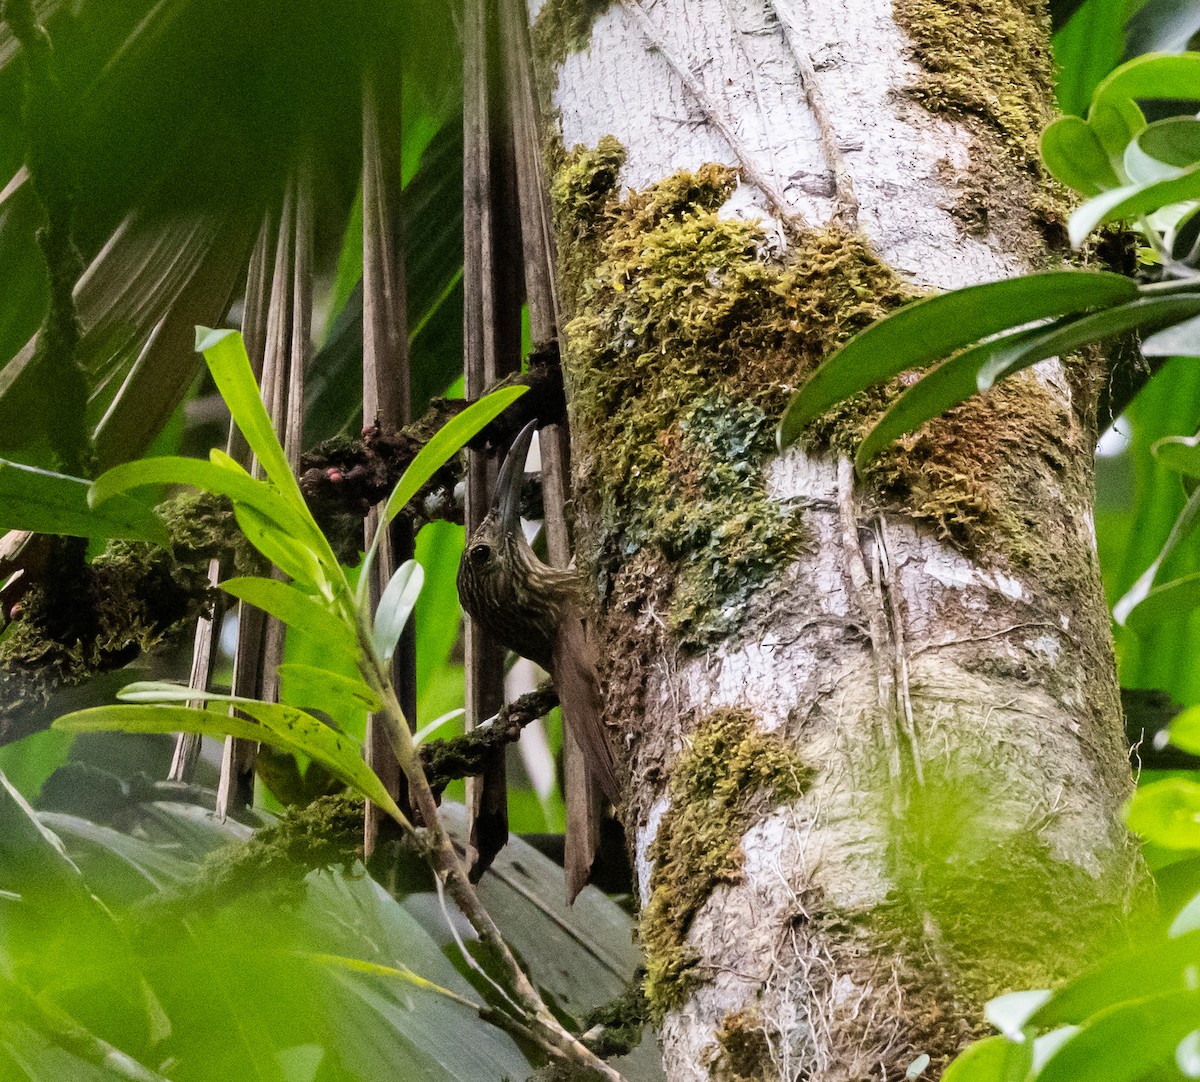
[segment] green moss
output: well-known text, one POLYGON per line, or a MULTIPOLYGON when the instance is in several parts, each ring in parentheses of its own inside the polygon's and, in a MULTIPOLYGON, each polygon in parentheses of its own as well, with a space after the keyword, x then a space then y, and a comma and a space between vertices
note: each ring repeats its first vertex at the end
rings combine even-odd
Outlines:
POLYGON ((587 1039, 588 1046, 600 1057, 606 1059, 616 1056, 629 1055, 641 1042, 645 1028, 649 1021, 649 1012, 643 985, 643 975, 639 973, 634 983, 619 996, 595 1009, 585 1017, 582 1028, 585 1033, 596 1027, 601 1027, 600 1037, 587 1039))
POLYGON ((893 0, 895 16, 912 41, 915 58, 925 72, 909 93, 932 110, 961 118, 974 117, 987 122, 1016 154, 1031 162, 1038 158, 1037 143, 1043 128, 1053 117, 1053 62, 1049 44, 1049 20, 1045 4, 1037 0, 893 0))
POLYGON ((765 1022, 756 1011, 743 1009, 727 1013, 715 1036, 720 1052, 710 1068, 710 1077, 719 1082, 760 1082, 778 1073, 772 1070, 771 1042, 765 1022))
POLYGON ((561 65, 570 52, 586 48, 590 39, 591 29, 597 18, 611 6, 613 0, 545 0, 533 24, 532 35, 533 49, 540 71, 551 71, 561 65))
POLYGON ((99 671, 116 668, 166 640, 212 601, 206 570, 210 559, 235 547, 241 563, 250 551, 230 541, 239 536, 228 501, 208 495, 180 497, 159 507, 172 542, 169 551, 141 542, 112 541, 89 565, 79 565, 75 573, 34 588, 21 600, 21 612, 0 643, 0 665, 11 671, 22 672, 38 683, 75 683, 99 671))
POLYGON ((602 259, 600 243, 605 234, 604 219, 614 200, 620 172, 625 160, 625 149, 615 138, 609 135, 601 138, 596 148, 577 147, 569 156, 562 153, 561 147, 552 146, 549 155, 552 160, 552 179, 550 191, 558 243, 558 275, 571 297, 580 296, 587 278, 602 259))
POLYGON ((618 199, 615 183, 622 159, 619 144, 607 139, 594 151, 578 148, 564 158, 552 188, 567 304, 575 314, 566 331, 566 365, 573 416, 586 464, 583 500, 597 509, 601 529, 588 532, 596 548, 585 556, 604 579, 639 552, 650 552, 677 569, 668 618, 679 645, 695 650, 736 630, 750 595, 801 551, 804 535, 797 507, 766 498, 762 467, 774 453, 774 426, 797 383, 836 345, 912 295, 858 237, 832 229, 802 237, 782 264, 763 257, 766 241, 761 222, 720 216, 719 210, 736 185, 736 172, 718 164, 675 174, 644 191, 618 199))
POLYGON ((906 32, 923 75, 905 93, 929 110, 965 122, 975 136, 970 170, 951 179, 961 194, 956 213, 967 232, 985 233, 998 224, 1014 236, 1027 231, 1031 212, 1039 238, 1029 238, 1028 255, 1037 258, 1043 240, 1055 248, 1065 248, 1066 193, 1041 168, 1038 147, 1041 132, 1054 117, 1053 63, 1049 40, 1049 21, 1044 0, 893 0, 896 21, 906 32))
POLYGON ((687 738, 687 745, 673 766, 668 790, 670 803, 648 855, 655 865, 650 878, 650 898, 639 923, 639 934, 647 956, 646 993, 652 1016, 658 1018, 683 1001, 694 978, 695 960, 685 941, 694 916, 719 884, 739 882, 743 858, 741 839, 768 804, 795 799, 806 789, 811 772, 780 736, 761 732, 749 710, 720 709, 698 720, 687 738))
MULTIPOLYGON (((864 478, 878 500, 933 528, 937 535, 972 557, 1003 557, 1016 566, 1034 566, 1044 557, 1057 562, 1062 549, 1050 545, 1038 521, 1060 507, 1062 481, 1080 450, 1072 442, 1080 437, 1063 405, 1030 375, 1003 381, 987 396, 979 396, 901 438, 869 465, 864 478)), ((852 456, 862 438, 878 420, 900 386, 895 382, 842 403, 810 428, 806 441, 852 456)))
POLYGON ((322 797, 303 809, 292 809, 276 825, 258 830, 248 842, 225 846, 210 853, 194 878, 147 904, 147 917, 164 916, 169 927, 174 916, 192 911, 201 906, 225 906, 252 893, 264 893, 279 903, 299 897, 305 876, 312 870, 340 867, 347 872, 362 856, 363 828, 363 800, 358 797, 341 795, 322 797))

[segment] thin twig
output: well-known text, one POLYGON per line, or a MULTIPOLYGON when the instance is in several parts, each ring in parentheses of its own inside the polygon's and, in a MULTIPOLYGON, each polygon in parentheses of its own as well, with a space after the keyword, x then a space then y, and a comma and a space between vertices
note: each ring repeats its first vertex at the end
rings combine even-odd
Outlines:
POLYGON ((767 149, 770 160, 770 170, 772 179, 777 189, 782 192, 774 149, 770 142, 771 130, 763 106, 764 96, 759 77, 758 66, 750 55, 742 38, 744 34, 738 24, 737 15, 730 0, 722 0, 722 4, 730 21, 736 45, 743 58, 750 75, 756 108, 767 143, 767 149))
POLYGON ((895 683, 893 651, 886 613, 867 570, 858 536, 859 526, 854 504, 854 468, 848 458, 840 457, 838 463, 838 496, 842 546, 853 593, 860 611, 866 618, 876 680, 877 705, 883 717, 883 734, 888 757, 889 776, 892 782, 892 812, 898 819, 903 813, 902 770, 900 748, 895 729, 895 683))
POLYGON ((810 110, 819 129, 824 155, 835 182, 835 208, 833 220, 848 230, 857 229, 859 208, 852 177, 837 141, 835 133, 810 55, 806 48, 792 14, 788 0, 768 0, 769 5, 781 24, 785 38, 801 76, 801 81, 810 110))
POLYGON ((908 740, 915 778, 919 786, 924 786, 923 765, 913 716, 908 664, 905 647, 904 626, 899 601, 899 594, 894 581, 889 539, 885 517, 880 514, 875 531, 881 570, 878 586, 887 600, 894 654, 894 666, 898 721, 908 740))
POLYGON ((623 7, 635 21, 650 44, 664 59, 681 80, 711 125, 718 130, 733 152, 740 168, 748 180, 762 192, 783 225, 794 230, 807 228, 807 224, 802 215, 790 206, 783 194, 770 178, 760 169, 742 140, 718 109, 690 68, 678 58, 648 16, 638 0, 621 0, 623 7))
POLYGON ((382 704, 380 715, 386 726, 399 762, 408 782, 415 809, 425 827, 426 849, 433 862, 436 874, 477 933, 492 950, 503 969, 532 1033, 545 1050, 570 1063, 592 1069, 611 1082, 622 1082, 620 1074, 596 1056, 558 1022, 516 960, 490 915, 479 899, 448 833, 441 824, 434 796, 426 778, 412 737, 391 685, 390 674, 375 654, 365 616, 360 613, 356 625, 364 664, 361 672, 382 704))

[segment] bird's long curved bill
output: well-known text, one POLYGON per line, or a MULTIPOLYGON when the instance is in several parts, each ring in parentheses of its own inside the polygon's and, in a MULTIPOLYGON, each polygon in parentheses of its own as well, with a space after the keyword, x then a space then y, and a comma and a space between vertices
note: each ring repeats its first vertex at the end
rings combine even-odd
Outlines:
POLYGON ((499 511, 502 528, 507 533, 514 534, 520 531, 521 492, 524 476, 524 467, 536 425, 535 420, 529 422, 516 437, 504 460, 498 480, 496 494, 496 506, 499 511))

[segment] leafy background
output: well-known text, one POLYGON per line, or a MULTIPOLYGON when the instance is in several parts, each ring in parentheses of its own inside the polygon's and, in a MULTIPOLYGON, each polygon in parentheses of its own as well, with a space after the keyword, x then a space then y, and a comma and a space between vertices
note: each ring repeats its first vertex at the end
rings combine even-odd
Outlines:
MULTIPOLYGON (((319 350, 305 406, 306 443, 359 429, 362 351, 358 93, 365 65, 383 61, 402 87, 404 214, 415 410, 458 384, 462 349, 461 70, 455 5, 425 0, 390 6, 135 0, 121 5, 38 0, 57 47, 57 70, 76 111, 67 140, 77 172, 77 241, 94 272, 80 290, 85 363, 95 388, 87 419, 107 464, 146 452, 200 454, 223 441, 227 418, 195 355, 165 332, 216 321, 237 287, 252 227, 271 203, 298 148, 316 148, 319 350)), ((0 908, 0 1063, 9 1078, 114 1078, 98 1040, 154 1052, 170 1078, 210 1078, 203 1065, 229 1063, 230 1077, 275 1079, 523 1077, 533 1068, 527 1050, 439 992, 412 984, 397 961, 467 1000, 482 994, 463 965, 420 867, 397 902, 364 877, 309 873, 309 891, 269 881, 271 923, 263 924, 263 895, 252 892, 195 910, 185 922, 156 919, 217 846, 249 835, 245 826, 218 822, 145 781, 163 775, 169 748, 150 738, 50 731, 0 749, 0 768, 14 786, 0 791, 0 891, 45 896, 43 917, 25 927, 0 908), (85 1025, 82 1033, 57 1012, 64 1002, 85 1025), (21 796, 43 806, 35 822, 21 796)), ((21 171, 20 81, 14 41, 0 25, 0 380, 0 457, 48 468, 56 407, 53 382, 31 364, 26 347, 46 304, 45 268, 34 238, 40 212, 21 171)), ((501 924, 563 1016, 576 1023, 627 985, 637 965, 624 912, 592 890, 569 913, 560 907, 561 872, 517 841, 485 884, 501 924)), ((1158 554, 1186 498, 1179 477, 1148 453, 1156 439, 1193 433, 1200 418, 1200 377, 1191 361, 1173 361, 1139 397, 1103 442, 1097 477, 1096 534, 1106 590, 1115 603, 1158 554)), ((1200 11, 1187 0, 1068 0, 1052 3, 1061 108, 1082 115, 1098 82, 1123 59, 1153 50, 1182 51, 1200 30, 1200 11)), ((419 723, 427 723, 462 705, 459 615, 454 583, 462 529, 441 524, 423 529, 416 546, 427 580, 417 609, 419 723)), ((1116 629, 1122 685, 1165 690, 1182 706, 1200 705, 1199 614, 1143 635, 1116 629)), ((556 734, 550 725, 547 744, 529 765, 551 785, 514 792, 511 819, 516 832, 559 829, 563 810, 552 781, 556 734)), ((62 710, 105 701, 129 678, 186 673, 182 649, 64 696, 62 710)), ((290 636, 288 661, 329 663, 316 639, 290 636)), ((1162 869, 1194 864, 1200 841, 1195 839, 1155 858, 1162 869)), ((1194 544, 1172 555, 1172 575, 1200 570, 1194 544)), ((656 1077, 653 1055, 622 1067, 629 1077, 656 1077)), ((1029 1010, 994 1016, 1006 1033, 1029 1022, 1029 1010)))

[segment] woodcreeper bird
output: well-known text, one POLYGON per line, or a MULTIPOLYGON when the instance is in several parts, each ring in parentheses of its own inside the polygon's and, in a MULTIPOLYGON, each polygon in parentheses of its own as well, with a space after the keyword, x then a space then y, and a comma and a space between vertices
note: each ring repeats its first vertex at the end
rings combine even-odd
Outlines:
POLYGON ((612 752, 602 719, 595 646, 586 631, 582 615, 583 578, 577 571, 546 566, 535 554, 522 532, 520 510, 524 465, 536 424, 533 420, 517 436, 502 465, 492 508, 466 545, 457 578, 458 593, 464 609, 506 648, 535 662, 551 675, 570 729, 581 748, 585 762, 609 801, 617 804, 620 794, 612 752))

